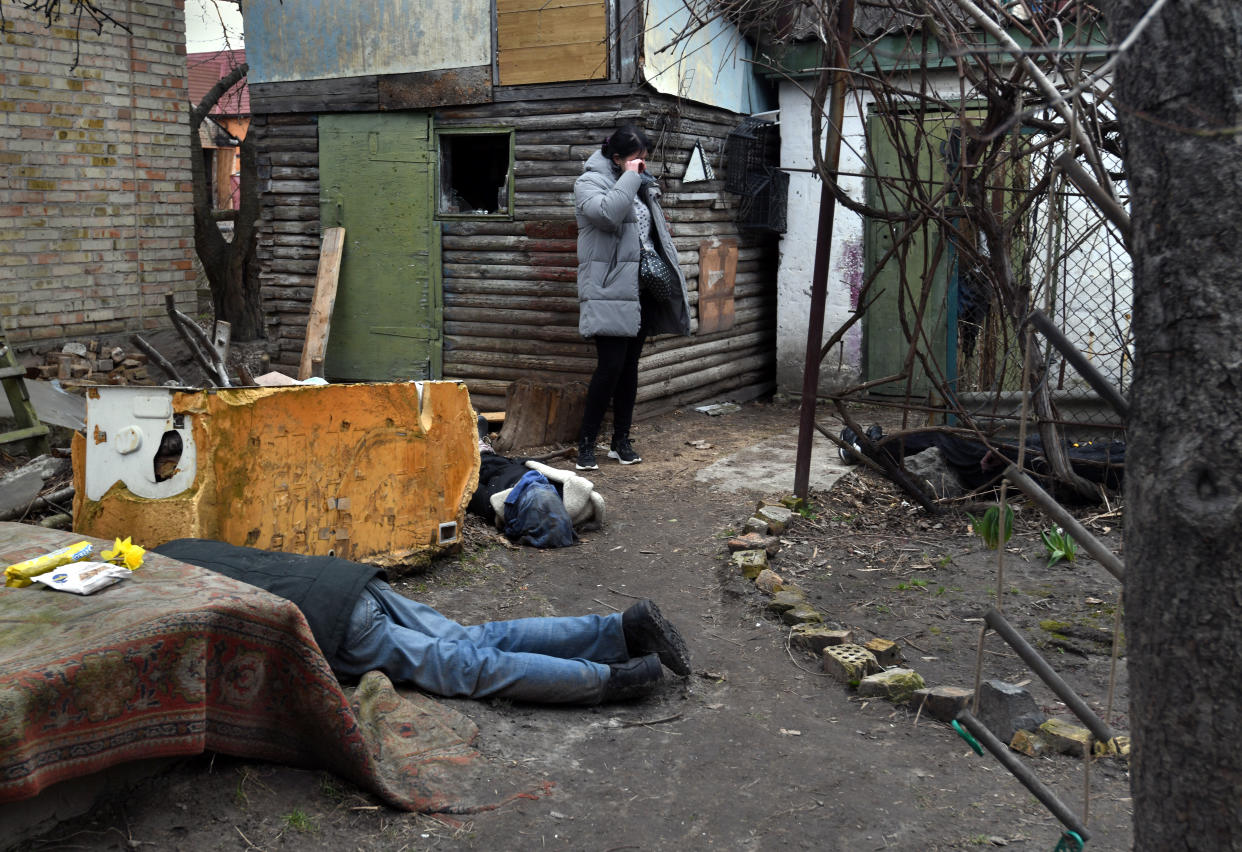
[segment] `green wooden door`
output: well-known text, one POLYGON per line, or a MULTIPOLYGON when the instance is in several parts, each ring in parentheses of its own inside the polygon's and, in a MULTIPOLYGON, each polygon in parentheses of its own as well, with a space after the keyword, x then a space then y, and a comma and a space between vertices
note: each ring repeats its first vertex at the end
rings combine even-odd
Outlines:
MULTIPOLYGON (((890 257, 884 258, 908 223, 868 218, 865 226, 864 247, 868 275, 880 267, 869 296, 884 291, 868 309, 864 318, 863 366, 866 380, 872 381, 903 373, 910 353, 910 336, 915 336, 922 359, 933 365, 933 374, 948 376, 951 372, 946 295, 946 285, 951 267, 949 250, 938 227, 934 223, 920 230, 890 257), (920 333, 916 333, 915 322, 926 286, 926 299, 920 333)), ((868 145, 875 176, 867 181, 868 204, 895 211, 917 209, 919 202, 933 200, 944 184, 945 172, 942 144, 948 137, 950 114, 930 116, 903 115, 899 119, 900 137, 892 139, 891 118, 873 115, 868 120, 868 145), (911 155, 917 151, 917 171, 910 170, 911 155)), ((925 395, 932 386, 918 357, 911 366, 910 393, 916 396, 925 395)), ((881 385, 872 391, 881 394, 905 394, 906 380, 881 385)))
POLYGON ((322 225, 345 227, 345 245, 324 367, 325 377, 342 381, 429 379, 442 376, 440 240, 439 228, 433 217, 433 144, 429 112, 322 114, 319 121, 320 207, 322 225))

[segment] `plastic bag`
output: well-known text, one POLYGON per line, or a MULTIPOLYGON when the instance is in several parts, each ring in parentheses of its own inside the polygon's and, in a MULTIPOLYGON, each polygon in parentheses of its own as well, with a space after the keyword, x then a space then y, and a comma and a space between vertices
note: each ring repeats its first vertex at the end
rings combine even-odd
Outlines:
POLYGON ((10 565, 5 568, 5 585, 11 587, 25 587, 31 585, 32 581, 38 575, 63 565, 84 559, 92 553, 93 547, 89 542, 83 541, 50 552, 38 557, 10 565))
POLYGON ((82 595, 88 595, 115 583, 131 574, 128 568, 101 562, 78 562, 43 573, 34 578, 37 582, 43 583, 54 589, 82 595))

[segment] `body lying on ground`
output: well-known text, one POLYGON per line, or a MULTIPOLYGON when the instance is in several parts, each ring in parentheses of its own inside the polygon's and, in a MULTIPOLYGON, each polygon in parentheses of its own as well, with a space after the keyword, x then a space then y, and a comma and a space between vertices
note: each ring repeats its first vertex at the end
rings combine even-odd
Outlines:
POLYGON ((653 691, 663 678, 663 665, 682 676, 690 674, 689 650, 677 629, 664 619, 655 603, 644 599, 620 614, 530 618, 463 626, 422 603, 405 598, 389 586, 382 568, 337 558, 271 552, 202 539, 179 539, 154 548, 157 553, 217 572, 289 600, 299 607, 331 668, 341 677, 353 678, 376 669, 393 679, 445 697, 501 697, 531 702, 592 704, 638 698, 653 691))

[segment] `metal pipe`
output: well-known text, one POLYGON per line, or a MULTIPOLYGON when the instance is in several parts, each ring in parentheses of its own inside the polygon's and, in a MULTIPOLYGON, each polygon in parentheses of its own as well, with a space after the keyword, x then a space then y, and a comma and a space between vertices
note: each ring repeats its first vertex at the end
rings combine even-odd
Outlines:
POLYGON ((1020 469, 1011 464, 1005 469, 1004 476, 1025 494, 1062 528, 1112 575, 1119 581, 1124 583, 1124 565, 1118 557, 1092 534, 1058 502, 1020 469))
MULTIPOLYGON (((820 370, 820 348, 823 341, 824 316, 835 209, 835 196, 826 181, 821 181, 820 208, 812 283, 795 468, 794 495, 805 501, 809 491, 809 478, 820 370)), ((849 75, 849 57, 853 31, 854 0, 842 0, 838 8, 837 37, 839 48, 829 114, 829 133, 824 154, 824 166, 835 178, 839 163, 847 79, 849 75)))
POLYGON ((1125 423, 1128 419, 1129 406, 1128 402, 1112 382, 1100 373, 1097 369, 1045 314, 1038 310, 1033 310, 1029 316, 1030 322, 1076 369, 1083 378, 1105 401, 1109 403, 1125 423))
POLYGON ((1051 667, 1047 662, 1003 616, 998 610, 991 608, 984 615, 985 623, 1005 641, 1044 683, 1052 689, 1074 715, 1080 719, 1098 741, 1108 743, 1116 736, 1107 723, 1096 714, 1051 667))
POLYGON ((1021 783, 1066 827, 1077 834, 1085 842, 1091 836, 1074 813, 1020 761, 1016 757, 1013 752, 967 710, 961 710, 955 718, 1021 783))
POLYGON ((1061 167, 1067 178, 1085 195, 1095 203, 1100 212, 1118 228, 1125 244, 1130 246, 1131 228, 1131 220, 1125 209, 1101 187, 1077 161, 1072 151, 1067 151, 1054 160, 1055 164, 1061 167))

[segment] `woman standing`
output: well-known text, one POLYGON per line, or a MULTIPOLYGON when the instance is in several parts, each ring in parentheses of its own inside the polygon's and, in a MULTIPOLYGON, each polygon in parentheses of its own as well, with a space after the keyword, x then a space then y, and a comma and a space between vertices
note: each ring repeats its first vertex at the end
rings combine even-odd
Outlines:
POLYGON ((580 470, 596 470, 595 444, 608 404, 612 403, 613 431, 608 457, 627 465, 642 461, 631 445, 629 434, 638 385, 638 360, 647 334, 688 334, 690 326, 685 280, 676 262, 676 250, 658 200, 660 193, 656 181, 646 171, 645 160, 651 144, 641 130, 630 124, 617 129, 588 160, 574 187, 575 209, 578 231, 578 290, 580 306, 579 333, 595 342, 598 362, 589 386, 579 435, 576 467, 580 470), (664 283, 640 287, 640 259, 645 272, 663 272, 664 283))

